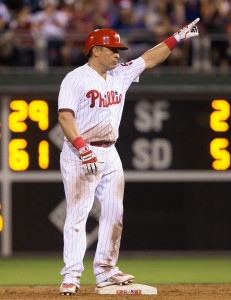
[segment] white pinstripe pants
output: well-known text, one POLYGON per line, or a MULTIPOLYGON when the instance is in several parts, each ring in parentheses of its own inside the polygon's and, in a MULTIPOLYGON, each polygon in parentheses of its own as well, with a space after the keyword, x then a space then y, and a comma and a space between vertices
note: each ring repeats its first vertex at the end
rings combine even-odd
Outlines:
POLYGON ((93 205, 95 196, 97 197, 101 206, 101 215, 99 221, 98 241, 93 266, 96 279, 96 283, 102 282, 120 271, 116 265, 118 258, 123 222, 124 174, 121 161, 117 151, 114 145, 107 148, 89 146, 96 155, 99 161, 105 162, 99 165, 98 175, 85 175, 81 167, 81 161, 78 156, 78 151, 68 142, 64 142, 63 148, 60 159, 60 163, 67 204, 66 218, 64 228, 64 267, 61 271, 61 275, 73 277, 80 277, 84 269, 83 260, 86 250, 86 224, 89 213, 93 205))

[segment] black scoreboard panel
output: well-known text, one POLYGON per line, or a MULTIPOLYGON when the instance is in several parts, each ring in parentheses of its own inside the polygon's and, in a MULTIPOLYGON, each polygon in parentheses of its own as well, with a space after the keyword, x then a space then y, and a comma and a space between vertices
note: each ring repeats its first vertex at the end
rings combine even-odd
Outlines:
POLYGON ((230 182, 148 182, 137 182, 135 183, 127 182, 125 188, 124 211, 124 226, 121 246, 126 249, 133 250, 133 248, 141 250, 157 249, 186 250, 231 250, 231 203, 230 199, 231 191, 231 186, 230 182))
MULTIPOLYGON (((159 250, 163 249, 174 250, 231 250, 231 203, 230 199, 231 189, 231 182, 135 182, 137 183, 127 182, 125 187, 124 204, 124 225, 121 246, 121 250, 159 250)), ((63 225, 65 210, 59 206, 64 197, 62 183, 33 182, 27 183, 13 183, 12 188, 13 251, 62 251, 63 245, 63 237, 58 225, 63 225), (53 220, 49 217, 54 214, 53 220)), ((87 225, 90 226, 89 230, 93 230, 98 223, 91 218, 87 225)), ((90 248, 95 249, 97 241, 97 237, 90 248)))
MULTIPOLYGON (((1 113, 0 114, 0 148, 1 150, 2 148, 2 126, 1 113)), ((1 162, 2 158, 1 151, 0 149, 0 172, 1 172, 2 160, 1 162)), ((1 103, 0 105, 0 113, 1 111, 1 103)))
MULTIPOLYGON (((211 173, 218 171, 217 175, 230 172, 231 134, 230 128, 231 124, 230 110, 231 94, 215 94, 208 92, 176 92, 172 94, 164 91, 157 93, 146 89, 136 92, 132 90, 127 95, 117 145, 125 172, 133 172, 137 174, 152 173, 176 171, 184 176, 184 172, 199 172, 207 171, 211 173)), ((64 198, 63 186, 61 180, 49 178, 49 182, 45 179, 51 172, 60 173, 59 161, 62 139, 57 121, 57 94, 42 92, 30 93, 10 94, 5 98, 0 100, 0 173, 0 189, 7 182, 3 179, 9 176, 8 186, 11 190, 12 200, 12 245, 14 251, 62 250, 62 233, 49 218, 50 214, 64 198), (8 112, 8 124, 2 124, 3 106, 8 112), (5 126, 8 126, 8 148, 3 141, 6 133, 5 126), (33 182, 29 177, 33 173, 33 182), (3 166, 6 156, 8 161, 3 166), (22 173, 23 179, 19 179, 22 173), (37 179, 34 172, 38 175, 37 179)), ((231 219, 230 213, 231 209, 229 199, 231 191, 230 181, 224 182, 215 179, 211 182, 174 180, 144 182, 141 178, 135 182, 128 180, 125 187, 125 201, 124 231, 121 249, 231 249, 230 225, 231 219)), ((0 198, 0 229, 4 227, 3 205, 5 200, 0 198)), ((62 218, 66 217, 62 211, 62 218)))
POLYGON ((145 96, 137 101, 126 101, 124 113, 125 117, 122 121, 118 143, 121 156, 125 169, 146 171, 147 170, 225 170, 230 169, 230 160, 231 146, 229 143, 231 136, 231 132, 228 127, 231 125, 230 112, 230 103, 229 99, 214 99, 209 97, 205 100, 195 98, 188 100, 186 96, 184 101, 175 99, 171 100, 146 97, 145 96))
MULTIPOLYGON (((3 221, 3 217, 2 204, 2 200, 0 196, 0 247, 1 249, 1 237, 3 229, 4 224, 3 221)), ((1 188, 2 188, 0 183, 0 194, 1 196, 1 188)))
MULTIPOLYGON (((230 169, 230 159, 231 147, 229 143, 231 137, 230 124, 230 99, 214 99, 209 94, 206 100, 200 99, 195 95, 194 99, 188 100, 186 95, 184 100, 163 98, 156 98, 151 94, 140 96, 136 101, 131 93, 127 98, 120 128, 120 134, 117 146, 123 162, 125 170, 214 170, 225 170, 230 169)), ((59 161, 60 149, 55 144, 55 140, 49 137, 51 131, 58 128, 57 119, 57 102, 44 99, 12 99, 9 103, 9 127, 11 134, 11 139, 9 143, 9 168, 14 171, 47 170, 59 170, 59 161)))
POLYGON ((17 183, 15 181, 12 185, 12 218, 13 222, 12 226, 13 242, 13 250, 16 251, 57 251, 62 249, 63 245, 63 238, 58 226, 59 222, 63 222, 65 215, 65 211, 63 211, 61 215, 57 210, 57 215, 54 221, 51 220, 50 215, 57 207, 61 201, 65 198, 62 183, 52 182, 41 182, 23 182, 17 183))
MULTIPOLYGON (((47 182, 42 180, 39 182, 12 182, 12 218, 13 222, 12 227, 13 251, 61 251, 63 248, 63 237, 62 233, 66 214, 66 204, 63 186, 62 182, 47 182)), ((92 247, 95 246, 97 238, 94 234, 94 230, 98 225, 98 212, 94 213, 90 213, 86 226, 87 234, 87 238, 92 241, 87 243, 92 247)), ((97 210, 96 205, 93 209, 97 210)))

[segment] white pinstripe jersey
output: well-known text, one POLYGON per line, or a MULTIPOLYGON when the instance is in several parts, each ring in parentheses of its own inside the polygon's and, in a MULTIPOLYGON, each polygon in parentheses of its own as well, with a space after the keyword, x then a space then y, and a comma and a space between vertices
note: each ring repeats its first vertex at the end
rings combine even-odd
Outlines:
POLYGON ((102 140, 111 141, 117 140, 119 133, 118 131, 124 105, 125 95, 132 82, 139 82, 139 75, 144 71, 145 65, 143 58, 140 57, 132 61, 124 64, 118 64, 115 69, 108 71, 106 80, 101 77, 98 73, 87 64, 77 68, 66 75, 62 82, 60 89, 58 101, 58 109, 70 109, 74 111, 75 117, 80 134, 81 134, 86 142, 102 140))

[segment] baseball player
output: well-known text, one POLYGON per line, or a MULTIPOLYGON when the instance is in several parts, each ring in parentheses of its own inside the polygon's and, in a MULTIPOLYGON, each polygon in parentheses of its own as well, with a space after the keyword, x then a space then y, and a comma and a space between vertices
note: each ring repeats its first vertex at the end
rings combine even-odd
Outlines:
POLYGON ((124 174, 121 161, 115 146, 119 133, 119 127, 125 100, 125 95, 132 82, 138 82, 140 74, 146 69, 152 68, 163 62, 180 41, 199 35, 197 26, 198 18, 175 34, 137 58, 127 63, 119 64, 119 51, 128 49, 126 45, 121 43, 119 34, 115 31, 110 29, 99 29, 92 32, 87 36, 85 44, 85 53, 89 61, 84 65, 75 69, 66 75, 62 82, 59 93, 58 104, 59 115, 58 120, 65 136, 60 159, 60 163, 67 204, 66 217, 64 228, 64 268, 60 271, 64 278, 60 287, 60 295, 73 295, 80 287, 80 278, 84 269, 83 260, 86 249, 86 224, 89 213, 93 205, 94 198, 97 197, 101 206, 101 215, 99 221, 98 241, 93 264, 94 274, 96 278, 96 285, 100 288, 111 285, 119 285, 128 284, 134 281, 134 275, 124 274, 117 266, 123 223, 124 174))

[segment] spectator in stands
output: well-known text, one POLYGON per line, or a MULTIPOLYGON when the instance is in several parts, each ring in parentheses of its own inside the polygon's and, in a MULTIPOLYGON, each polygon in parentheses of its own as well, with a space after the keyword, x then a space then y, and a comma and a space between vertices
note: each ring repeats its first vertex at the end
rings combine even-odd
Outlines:
POLYGON ((149 31, 154 34, 154 38, 157 43, 161 40, 166 36, 173 33, 170 22, 170 20, 167 13, 167 8, 165 0, 161 1, 157 1, 147 0, 146 3, 146 10, 144 15, 145 25, 148 31, 149 31))
POLYGON ((78 65, 87 60, 84 53, 84 39, 88 32, 93 31, 95 27, 94 18, 94 14, 96 7, 94 0, 80 0, 77 2, 64 3, 64 9, 72 12, 69 18, 68 27, 67 25, 66 34, 67 32, 65 43, 61 50, 63 64, 67 66, 78 65))
MULTIPOLYGON (((75 66, 83 64, 86 59, 84 55, 84 39, 88 33, 97 28, 105 27, 114 28, 119 31, 123 41, 129 45, 130 50, 123 54, 122 60, 128 60, 138 56, 153 45, 158 44, 160 41, 197 17, 201 17, 200 27, 201 37, 206 33, 219 39, 211 41, 212 51, 211 59, 212 65, 224 69, 230 66, 231 48, 230 43, 230 22, 231 0, 110 0, 0 0, 0 65, 21 65, 25 66, 33 64, 33 57, 30 42, 29 24, 27 20, 25 6, 30 8, 32 18, 32 32, 36 43, 39 36, 46 39, 48 47, 48 65, 53 66, 75 66), (19 38, 22 31, 28 33, 29 39, 25 42, 19 38), (19 54, 27 52, 31 53, 27 57, 19 54), (228 34, 228 39, 221 40, 224 34, 228 34), (12 42, 13 36, 17 38, 12 42)), ((186 66, 191 64, 191 43, 186 42, 176 48, 173 55, 161 66, 186 66)), ((35 42, 34 48, 38 49, 35 42)))
POLYGON ((145 24, 140 20, 136 18, 135 7, 130 0, 120 0, 118 4, 118 12, 117 17, 113 24, 111 26, 122 34, 135 33, 141 29, 145 29, 145 24))
POLYGON ((28 7, 29 6, 31 10, 31 13, 35 13, 41 10, 42 9, 40 4, 41 2, 41 0, 23 0, 23 7, 26 6, 28 7))
POLYGON ((211 44, 211 61, 212 65, 220 68, 225 71, 227 68, 229 63, 228 59, 227 54, 228 43, 226 39, 220 39, 220 34, 227 34, 227 28, 229 16, 231 9, 231 4, 229 0, 200 0, 201 5, 200 10, 201 8, 201 15, 204 26, 205 32, 214 35, 214 38, 211 44))
POLYGON ((20 9, 16 15, 16 18, 10 23, 10 27, 12 34, 12 42, 14 49, 14 54, 12 58, 15 64, 15 65, 22 66, 33 66, 34 64, 34 42, 31 31, 31 7, 29 6, 25 6, 20 9))
POLYGON ((3 2, 4 1, 0 0, 0 33, 4 31, 5 29, 9 28, 9 24, 11 20, 11 16, 10 12, 8 8, 3 2))
POLYGON ((86 34, 90 32, 95 28, 94 18, 95 8, 96 10, 95 0, 79 0, 79 1, 75 3, 74 8, 73 15, 70 25, 69 23, 69 28, 73 30, 76 30, 76 32, 82 34, 86 34))
POLYGON ((117 15, 112 27, 121 34, 124 43, 128 45, 130 51, 121 53, 121 60, 131 60, 137 57, 150 48, 147 41, 148 35, 146 31, 144 19, 140 17, 139 18, 136 12, 135 6, 131 0, 121 0, 116 2, 117 4, 117 15))
POLYGON ((61 66, 61 54, 60 52, 65 43, 66 31, 68 24, 68 17, 65 12, 58 9, 59 2, 56 0, 43 0, 42 5, 43 10, 34 14, 32 18, 32 26, 33 34, 35 38, 40 38, 42 37, 46 39, 47 43, 47 51, 49 63, 49 66, 61 66))
POLYGON ((22 8, 23 6, 23 1, 25 0, 3 0, 3 2, 7 5, 8 9, 12 11, 13 12, 14 12, 22 8))
MULTIPOLYGON (((185 25, 185 12, 184 7, 182 1, 175 0, 173 1, 166 0, 158 1, 146 0, 146 9, 144 17, 146 27, 149 32, 153 34, 153 40, 155 44, 157 44, 162 41, 165 37, 170 35, 177 31, 179 28, 185 25)), ((184 45, 178 45, 173 54, 169 59, 165 61, 163 65, 173 65, 182 66, 188 63, 184 60, 187 58, 187 53, 182 49, 187 49, 189 43, 186 42, 184 45)))
POLYGON ((113 23, 114 21, 115 23, 116 15, 115 11, 116 9, 111 0, 95 0, 95 4, 96 4, 95 8, 94 17, 94 25, 95 29, 104 28, 111 28, 113 23))
POLYGON ((12 38, 12 34, 8 30, 11 19, 11 15, 9 10, 7 6, 0 0, 0 65, 5 65, 3 66, 11 65, 12 62, 11 59, 14 50, 11 43, 12 38))
POLYGON ((226 55, 228 62, 229 66, 231 66, 231 8, 230 6, 230 10, 229 12, 227 20, 228 19, 227 27, 226 29, 228 38, 227 39, 227 43, 228 43, 226 51, 226 55))
POLYGON ((61 49, 63 63, 67 66, 74 66, 82 64, 86 59, 84 52, 84 40, 88 32, 101 27, 106 28, 106 27, 110 28, 114 17, 114 12, 112 12, 112 4, 111 0, 80 0, 77 2, 70 0, 64 0, 63 9, 70 12, 70 16, 68 25, 65 45, 61 49), (79 39, 76 34, 76 33, 78 33, 79 39))
MULTIPOLYGON (((186 21, 186 11, 184 1, 178 0, 166 0, 166 15, 168 16, 169 20, 169 25, 170 27, 174 32, 178 30, 178 28, 182 27, 186 24, 192 21, 194 19, 190 19, 186 21)), ((175 55, 171 56, 169 60, 167 60, 165 65, 172 66, 179 66, 183 67, 189 65, 191 65, 192 61, 191 60, 191 51, 192 43, 186 41, 186 43, 183 43, 179 45, 178 46, 175 50, 173 54, 175 55)))
POLYGON ((185 17, 185 23, 187 23, 191 20, 193 20, 198 17, 200 17, 200 1, 198 0, 184 0, 183 3, 184 1, 185 17))

